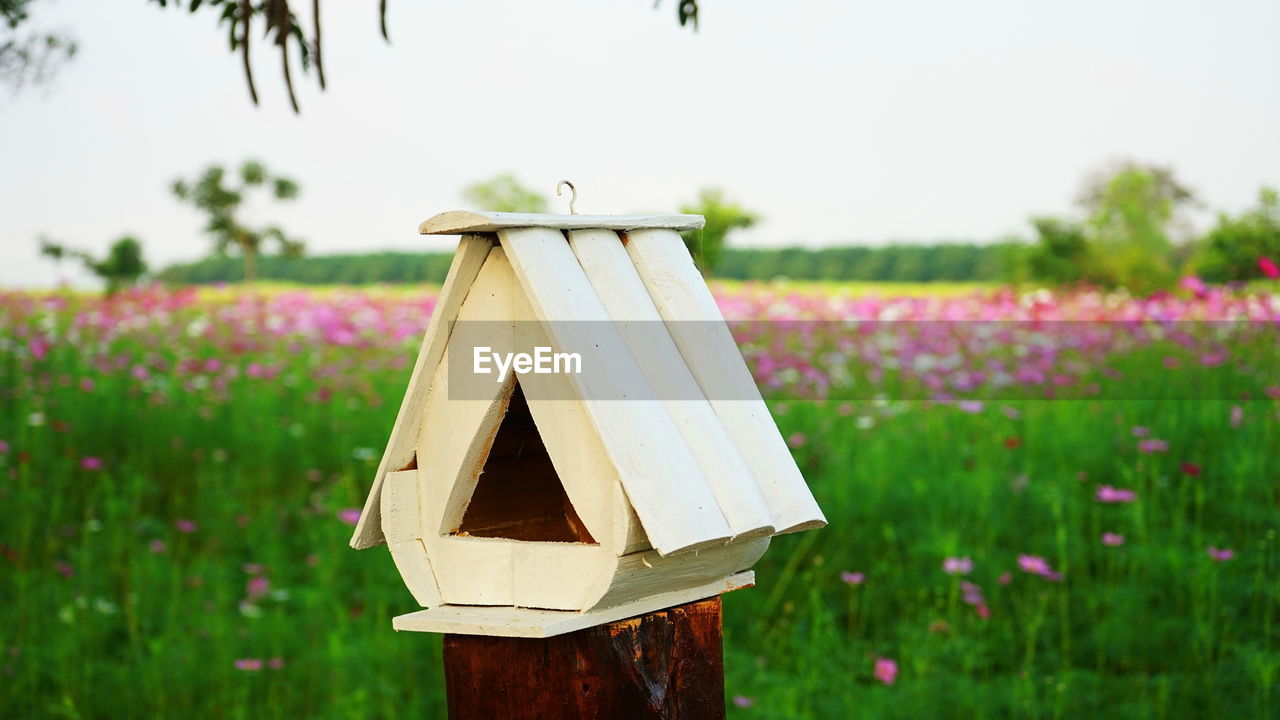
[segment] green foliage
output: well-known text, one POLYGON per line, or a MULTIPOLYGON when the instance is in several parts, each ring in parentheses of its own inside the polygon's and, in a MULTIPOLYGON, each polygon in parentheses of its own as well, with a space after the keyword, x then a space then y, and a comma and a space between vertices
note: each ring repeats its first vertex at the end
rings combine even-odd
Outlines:
POLYGON ((1068 284, 1082 281, 1089 273, 1089 247, 1082 224, 1071 220, 1051 217, 1038 217, 1031 220, 1036 233, 1035 246, 1028 252, 1027 263, 1031 276, 1042 281, 1055 284, 1068 284))
POLYGON ((48 81, 62 66, 76 55, 78 47, 73 38, 61 33, 37 31, 21 35, 18 28, 28 21, 27 7, 32 0, 0 0, 0 83, 9 85, 15 91, 29 84, 41 84, 48 81))
POLYGON ((1196 202, 1192 192, 1178 181, 1170 169, 1128 162, 1097 174, 1087 182, 1078 201, 1087 214, 1083 221, 1046 217, 1032 219, 1037 238, 1026 256, 1027 269, 1035 279, 1055 283, 1085 282, 1106 287, 1125 287, 1142 294, 1171 286, 1177 276, 1177 253, 1172 237, 1177 226, 1178 210, 1196 202))
POLYGON ((1171 170, 1126 164, 1099 186, 1086 192, 1084 206, 1092 212, 1086 222, 1090 244, 1086 280, 1110 287, 1124 286, 1141 294, 1170 286, 1177 277, 1172 262, 1173 243, 1169 236, 1176 209, 1193 201, 1191 193, 1174 179, 1171 170))
POLYGON ((1244 281, 1263 277, 1257 259, 1264 257, 1280 262, 1280 196, 1275 189, 1264 187, 1259 192, 1257 206, 1234 217, 1224 213, 1218 215, 1216 226, 1205 236, 1192 265, 1204 279, 1214 281, 1244 281))
MULTIPOLYGON (((364 254, 312 256, 294 259, 275 256, 261 257, 258 269, 260 279, 306 284, 328 285, 343 284, 358 285, 380 283, 411 284, 442 284, 452 261, 452 253, 381 252, 364 254)), ((157 280, 178 284, 202 284, 234 282, 242 273, 235 259, 227 257, 210 257, 195 262, 170 266, 157 273, 157 280)))
POLYGON ((256 228, 246 225, 239 217, 246 194, 253 189, 270 187, 271 196, 278 200, 287 201, 297 198, 300 189, 295 181, 285 177, 271 175, 262 164, 256 161, 246 161, 240 168, 238 185, 228 185, 227 171, 221 166, 211 166, 194 181, 175 180, 171 188, 175 196, 205 213, 209 218, 203 231, 213 240, 215 253, 222 255, 233 249, 242 254, 244 266, 243 280, 253 282, 257 277, 257 261, 268 241, 272 241, 282 254, 289 257, 298 257, 304 252, 303 240, 290 237, 277 225, 256 228))
POLYGON ((879 247, 845 246, 814 249, 797 247, 771 248, 725 248, 716 268, 717 276, 728 279, 765 280, 784 278, 797 280, 883 282, 989 282, 1007 279, 1009 272, 1009 256, 1017 247, 1011 243, 988 244, 941 243, 937 244, 888 245, 879 247))
POLYGON ((504 212, 543 213, 547 211, 547 198, 522 184, 511 174, 502 174, 485 181, 479 181, 465 187, 461 194, 465 201, 480 210, 504 212))
POLYGON ((68 248, 45 237, 40 237, 40 251, 42 255, 58 262, 69 258, 79 260, 87 270, 104 281, 107 294, 113 294, 119 290, 136 284, 147 273, 148 267, 145 261, 140 241, 131 236, 123 236, 115 241, 109 248, 106 257, 100 260, 84 251, 68 248))
MULTIPOLYGON (((218 26, 226 25, 230 50, 241 54, 241 64, 251 99, 256 106, 259 102, 250 60, 251 44, 256 24, 262 24, 261 34, 277 47, 280 53, 281 71, 294 113, 300 112, 294 89, 290 60, 291 51, 299 57, 304 74, 314 66, 320 88, 324 90, 326 86, 322 45, 322 31, 320 19, 320 0, 308 2, 311 19, 310 36, 305 33, 294 10, 299 0, 259 0, 255 3, 244 0, 150 0, 163 7, 185 8, 193 14, 203 6, 218 12, 218 26)), ((681 26, 690 25, 696 30, 699 10, 697 0, 676 0, 677 20, 681 26)), ((389 43, 387 19, 387 0, 380 0, 378 6, 379 31, 383 39, 389 43)), ((18 12, 31 0, 0 0, 0 12, 7 16, 10 5, 18 12)))
POLYGON ((715 270, 726 245, 728 234, 734 230, 752 227, 759 220, 759 216, 735 202, 727 201, 722 191, 716 188, 705 188, 700 191, 696 202, 680 207, 682 213, 698 214, 704 216, 706 223, 702 229, 683 233, 683 238, 700 270, 709 275, 715 270))
MULTIPOLYGON (((968 244, 893 245, 880 247, 850 246, 819 248, 725 248, 716 271, 720 278, 742 280, 770 280, 781 278, 796 280, 886 282, 994 282, 1008 280, 1023 246, 1008 242, 988 245, 968 244)), ((268 256, 259 259, 258 278, 305 284, 370 284, 374 283, 441 284, 452 260, 452 253, 381 252, 377 253, 311 256, 295 259, 268 256)), ((157 279, 176 284, 198 284, 234 282, 243 275, 235 258, 215 257, 170 266, 157 273, 157 279)))

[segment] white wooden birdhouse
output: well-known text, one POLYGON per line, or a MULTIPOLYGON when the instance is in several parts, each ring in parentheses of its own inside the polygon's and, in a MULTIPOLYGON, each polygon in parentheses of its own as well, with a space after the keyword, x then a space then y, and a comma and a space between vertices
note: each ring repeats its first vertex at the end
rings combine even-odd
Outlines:
POLYGON ((422 234, 459 234, 463 236, 426 332, 400 412, 351 543, 356 549, 386 543, 408 588, 424 610, 394 618, 396 629, 484 635, 547 637, 686 603, 754 584, 752 568, 775 535, 827 524, 767 409, 721 314, 677 231, 701 228, 704 218, 692 215, 608 216, 448 212, 422 223, 422 234), (554 357, 579 358, 543 373, 536 362, 508 362, 508 372, 479 373, 480 341, 496 366, 530 348, 551 348, 554 357))

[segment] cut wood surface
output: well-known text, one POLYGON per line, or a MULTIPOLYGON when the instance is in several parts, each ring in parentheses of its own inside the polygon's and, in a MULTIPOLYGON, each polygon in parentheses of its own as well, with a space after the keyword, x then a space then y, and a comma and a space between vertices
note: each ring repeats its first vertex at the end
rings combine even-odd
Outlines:
POLYGON ((626 249, 684 359, 759 482, 759 487, 774 515, 774 524, 780 534, 821 527, 827 523, 769 412, 710 291, 693 262, 680 236, 671 230, 655 229, 630 232, 626 249))
POLYGON ((630 259, 617 233, 607 230, 575 230, 569 232, 570 245, 605 308, 633 354, 636 361, 689 445, 735 537, 741 539, 771 535, 774 531, 773 518, 750 467, 735 445, 690 372, 630 259))
POLYGON ((420 224, 419 229, 420 234, 451 234, 493 232, 505 229, 535 227, 558 229, 600 228, 616 230, 628 230, 642 228, 667 228, 679 231, 699 229, 704 225, 704 218, 699 215, 665 214, 639 215, 572 215, 516 213, 485 211, 451 211, 436 215, 420 224))
POLYGON ((535 313, 543 321, 557 351, 580 353, 584 373, 570 376, 654 548, 663 554, 722 544, 733 535, 690 448, 637 365, 561 232, 549 228, 523 228, 499 232, 500 242, 535 313), (625 400, 600 400, 619 397, 625 400))
POLYGON ((358 549, 372 547, 384 541, 380 513, 380 495, 383 479, 388 472, 406 469, 413 465, 421 411, 432 376, 444 353, 452 323, 493 244, 489 238, 465 234, 461 239, 427 328, 400 408, 385 451, 380 462, 370 491, 350 542, 351 546, 358 549))
POLYGON ((392 626, 399 631, 405 631, 531 638, 547 638, 648 613, 681 604, 714 597, 735 590, 751 587, 755 582, 754 572, 746 571, 695 587, 661 593, 618 606, 583 612, 573 612, 507 607, 489 607, 444 605, 395 617, 392 626))
POLYGON ((721 600, 715 597, 548 639, 534 639, 453 635, 445 637, 443 653, 449 717, 453 720, 638 720, 642 719, 721 720, 725 717, 721 600))

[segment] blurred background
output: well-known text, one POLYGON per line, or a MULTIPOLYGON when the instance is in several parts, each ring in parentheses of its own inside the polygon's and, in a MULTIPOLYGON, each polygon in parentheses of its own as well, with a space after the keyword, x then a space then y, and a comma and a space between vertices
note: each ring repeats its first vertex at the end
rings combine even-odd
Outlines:
POLYGON ((0 503, 0 717, 443 717, 438 637, 391 632, 390 617, 413 608, 387 554, 346 548, 454 248, 451 239, 417 236, 416 223, 450 208, 567 213, 555 183, 573 180, 579 213, 694 212, 708 224, 686 238, 831 525, 823 531, 779 538, 758 568, 759 587, 725 597, 729 713, 739 717, 1279 717, 1280 646, 1277 322, 1280 318, 1280 45, 1280 7, 1271 2, 1072 4, 583 0, 366 3, 204 0, 0 0, 0 503))

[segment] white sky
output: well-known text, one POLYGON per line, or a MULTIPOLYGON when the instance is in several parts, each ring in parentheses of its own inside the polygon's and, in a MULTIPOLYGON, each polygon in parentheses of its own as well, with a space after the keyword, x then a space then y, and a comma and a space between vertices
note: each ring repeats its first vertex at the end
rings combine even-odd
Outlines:
POLYGON ((696 34, 677 25, 673 0, 654 10, 651 0, 390 0, 390 46, 377 35, 376 3, 323 2, 328 91, 321 94, 311 76, 296 78, 303 115, 289 112, 274 48, 255 46, 260 109, 250 105, 238 62, 207 8, 194 15, 139 0, 38 0, 29 28, 64 28, 79 39, 81 55, 46 88, 0 98, 0 286, 47 285, 72 274, 36 257, 37 233, 99 251, 126 231, 141 236, 153 266, 206 253, 198 214, 174 201, 166 189, 173 177, 194 175, 206 165, 255 157, 301 181, 304 195, 292 207, 255 207, 259 219, 279 221, 317 253, 379 249, 449 249, 451 240, 416 236, 418 221, 460 205, 460 187, 506 170, 549 195, 562 177, 578 184, 580 212, 670 211, 704 184, 719 185, 767 220, 735 241, 745 244, 883 242, 892 239, 991 239, 1025 229, 1030 214, 1067 212, 1084 173, 1120 156, 1172 165, 1213 210, 1238 210, 1252 203, 1260 184, 1280 185, 1280 4, 1274 0, 1030 2, 1026 0, 902 1, 702 0, 702 29, 696 34))

